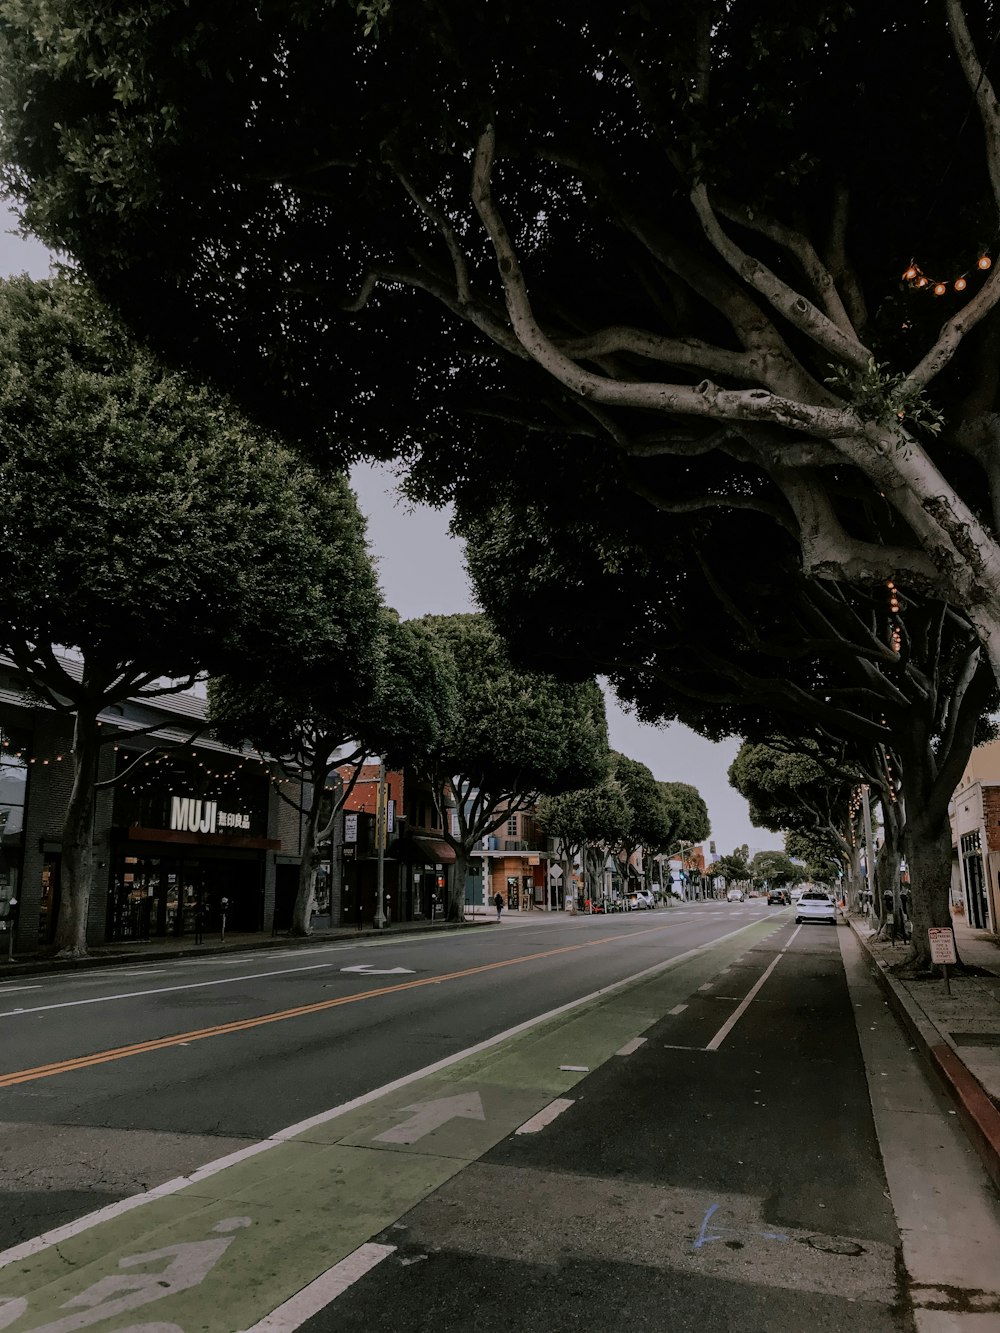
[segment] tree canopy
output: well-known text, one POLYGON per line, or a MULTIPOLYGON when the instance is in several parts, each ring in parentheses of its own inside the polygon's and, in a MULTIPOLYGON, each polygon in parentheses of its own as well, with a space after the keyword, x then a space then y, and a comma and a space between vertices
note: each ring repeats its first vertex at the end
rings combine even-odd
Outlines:
MULTIPOLYGON (((115 701, 177 692, 203 671, 234 668, 256 654, 294 654, 335 621, 354 578, 345 555, 353 543, 363 543, 361 519, 342 477, 322 479, 223 400, 183 376, 163 369, 80 283, 15 280, 0 286, 0 645, 51 707, 74 716, 74 784, 62 833, 64 889, 56 940, 63 951, 83 952, 92 863, 91 811, 100 741, 96 715, 115 701)), ((342 633, 337 671, 348 681, 354 642, 342 633)))
POLYGON ((1000 660, 1000 473, 995 465, 1000 269, 983 247, 998 229, 1000 109, 984 59, 994 7, 984 0, 937 0, 901 14, 897 4, 829 2, 796 21, 749 1, 665 5, 470 3, 246 6, 224 0, 207 15, 179 0, 147 0, 95 14, 79 0, 5 0, 0 9, 4 56, 0 93, 8 184, 27 202, 27 222, 50 243, 68 248, 130 320, 173 356, 196 361, 270 422, 282 422, 315 448, 418 455, 429 485, 448 488, 465 465, 492 479, 510 431, 529 432, 539 453, 556 441, 621 459, 664 508, 753 509, 785 528, 810 575, 898 581, 965 607, 996 668, 1000 660), (882 514, 876 533, 854 523, 858 498, 882 514), (457 436, 471 440, 465 464, 454 458, 457 436))
POLYGON ((568 684, 551 676, 518 668, 484 615, 425 616, 408 623, 427 636, 445 661, 448 677, 454 684, 454 706, 445 713, 437 740, 419 764, 442 808, 442 836, 456 852, 456 880, 448 912, 461 917, 464 900, 464 878, 469 854, 476 841, 496 830, 511 814, 532 808, 542 794, 555 795, 594 784, 608 772, 607 731, 603 695, 594 680, 568 684), (453 801, 454 825, 443 801, 448 791, 453 801))
POLYGON ((353 788, 353 782, 331 782, 331 776, 352 764, 356 778, 367 755, 379 754, 391 765, 422 764, 439 741, 444 719, 453 708, 452 685, 446 663, 427 635, 383 608, 363 538, 363 523, 355 523, 353 546, 342 533, 326 571, 325 618, 299 652, 290 656, 277 644, 269 655, 259 652, 210 683, 210 723, 217 732, 237 745, 248 741, 274 758, 288 776, 301 779, 302 801, 278 791, 304 814, 299 882, 292 918, 292 933, 309 934, 318 848, 331 835, 336 817, 353 788))

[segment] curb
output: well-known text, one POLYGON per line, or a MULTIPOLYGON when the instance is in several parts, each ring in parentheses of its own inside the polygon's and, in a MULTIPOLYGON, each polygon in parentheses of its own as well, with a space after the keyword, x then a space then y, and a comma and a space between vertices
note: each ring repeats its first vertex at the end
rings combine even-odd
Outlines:
POLYGON ((1000 1111, 977 1079, 950 1045, 942 1039, 943 1035, 910 995, 895 981, 852 921, 848 918, 848 923, 873 966, 873 970, 894 1014, 922 1053, 956 1109, 965 1130, 981 1158, 994 1187, 1000 1192, 1000 1111))
POLYGON ((94 970, 139 962, 152 963, 189 957, 206 957, 268 949, 282 949, 290 951, 324 942, 343 941, 347 943, 392 937, 400 938, 413 935, 480 927, 492 923, 488 920, 430 924, 362 932, 317 932, 306 937, 270 936, 232 944, 192 945, 153 951, 140 949, 104 954, 95 953, 79 958, 28 959, 23 962, 0 963, 0 982, 32 975, 94 970))

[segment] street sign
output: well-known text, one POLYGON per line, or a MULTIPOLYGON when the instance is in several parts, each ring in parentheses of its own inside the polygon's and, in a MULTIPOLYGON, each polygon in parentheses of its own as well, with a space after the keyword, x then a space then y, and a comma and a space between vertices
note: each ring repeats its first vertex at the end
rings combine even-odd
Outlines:
POLYGON ((342 854, 344 859, 355 859, 356 855, 356 846, 352 844, 345 844, 342 848, 342 854))
POLYGON ((557 883, 562 877, 563 872, 561 867, 557 864, 551 864, 548 872, 550 879, 557 883))
POLYGON ((345 813, 344 830, 344 839, 345 843, 356 843, 358 835, 358 815, 355 813, 345 813))
POLYGON ((932 963, 945 965, 958 963, 953 931, 949 926, 940 928, 929 928, 928 934, 932 963))

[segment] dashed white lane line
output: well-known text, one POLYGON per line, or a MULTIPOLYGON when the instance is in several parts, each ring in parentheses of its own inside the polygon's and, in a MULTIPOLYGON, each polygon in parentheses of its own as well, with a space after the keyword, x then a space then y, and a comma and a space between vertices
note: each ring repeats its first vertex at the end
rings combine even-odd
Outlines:
POLYGON ((514 1131, 517 1135, 538 1133, 562 1113, 574 1104, 573 1099, 557 1098, 514 1131))
POLYGON ((178 985, 76 1000, 7 1011, 0 1011, 0 1018, 15 1015, 22 1015, 61 1009, 164 994, 198 988, 205 988, 255 980, 263 978, 328 968, 332 964, 323 963, 275 971, 178 985))
POLYGON ((40 989, 40 985, 10 987, 6 986, 0 988, 0 998, 5 995, 40 989))
POLYGON ((371 1242, 362 1245, 247 1330, 246 1333, 293 1333, 396 1250, 395 1246, 383 1245, 371 1242))
POLYGON ((671 1015, 678 1015, 684 1011, 689 1006, 685 1003, 680 1003, 667 1011, 671 1015))
POLYGON ((698 990, 702 992, 712 990, 714 982, 706 982, 698 987, 698 990))
POLYGON ((627 1056, 636 1052, 647 1040, 642 1037, 637 1037, 628 1042, 616 1052, 616 1056, 627 1056))

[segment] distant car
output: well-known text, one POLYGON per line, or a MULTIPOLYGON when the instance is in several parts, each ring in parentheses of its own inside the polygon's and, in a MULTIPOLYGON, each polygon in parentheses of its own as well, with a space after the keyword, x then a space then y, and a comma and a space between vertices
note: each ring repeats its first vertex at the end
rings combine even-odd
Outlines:
POLYGON ((654 908, 655 904, 652 892, 647 890, 639 890, 635 896, 635 907, 640 910, 650 910, 654 908))
POLYGON ((789 905, 791 901, 790 895, 787 890, 780 888, 775 888, 768 891, 767 902, 768 905, 789 905))
POLYGON ((836 906, 829 894, 821 891, 812 890, 802 894, 796 905, 795 923, 817 921, 837 923, 836 912, 836 906))
POLYGON ((798 902, 802 896, 805 890, 801 888, 793 888, 790 893, 790 899, 792 903, 798 902))
POLYGON ((744 901, 744 892, 736 887, 729 889, 727 896, 727 901, 732 902, 740 902, 744 901))

